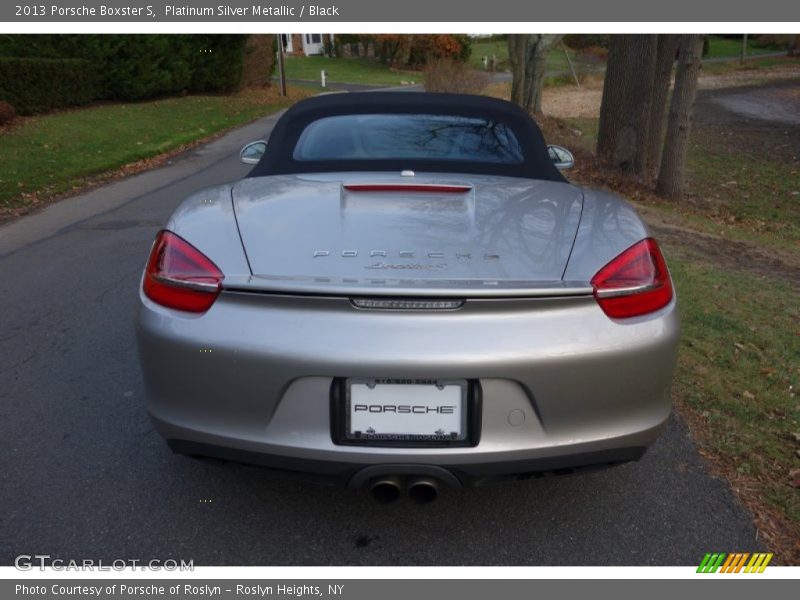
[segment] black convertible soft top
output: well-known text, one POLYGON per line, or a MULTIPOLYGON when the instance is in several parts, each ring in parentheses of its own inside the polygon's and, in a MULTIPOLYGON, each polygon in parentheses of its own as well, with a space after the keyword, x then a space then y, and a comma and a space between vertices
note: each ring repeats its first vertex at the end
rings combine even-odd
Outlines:
POLYGON ((454 94, 401 92, 358 92, 316 96, 296 103, 277 122, 269 139, 268 150, 247 177, 256 177, 287 174, 346 171, 399 171, 405 169, 423 172, 449 172, 509 176, 562 182, 566 181, 550 159, 541 131, 532 118, 518 106, 503 100, 482 96, 454 94), (514 133, 522 149, 523 161, 516 164, 425 159, 311 160, 295 160, 294 151, 300 136, 309 124, 321 118, 339 115, 366 115, 370 114, 407 114, 448 115, 486 119, 503 124, 514 133))

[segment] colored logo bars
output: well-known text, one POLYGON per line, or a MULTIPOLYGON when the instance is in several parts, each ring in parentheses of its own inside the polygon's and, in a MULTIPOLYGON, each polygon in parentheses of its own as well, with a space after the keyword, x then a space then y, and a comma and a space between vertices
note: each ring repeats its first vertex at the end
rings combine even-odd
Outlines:
POLYGON ((729 554, 723 553, 706 553, 697 570, 698 573, 715 573, 718 571, 721 573, 763 573, 773 556, 773 553, 734 553, 729 554))

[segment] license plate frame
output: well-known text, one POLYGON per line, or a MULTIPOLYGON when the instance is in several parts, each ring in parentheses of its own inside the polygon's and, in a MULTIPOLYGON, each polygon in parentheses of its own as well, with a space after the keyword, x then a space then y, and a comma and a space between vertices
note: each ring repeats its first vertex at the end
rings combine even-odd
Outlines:
POLYGON ((354 378, 334 378, 331 387, 331 438, 336 445, 353 445, 387 447, 460 447, 477 445, 480 435, 480 420, 481 392, 478 380, 444 378, 440 379, 410 378, 352 377, 354 378), (365 435, 356 435, 350 432, 351 384, 362 384, 372 382, 377 385, 386 384, 417 385, 429 386, 438 385, 456 385, 461 387, 461 436, 457 438, 446 436, 435 436, 415 434, 365 435))

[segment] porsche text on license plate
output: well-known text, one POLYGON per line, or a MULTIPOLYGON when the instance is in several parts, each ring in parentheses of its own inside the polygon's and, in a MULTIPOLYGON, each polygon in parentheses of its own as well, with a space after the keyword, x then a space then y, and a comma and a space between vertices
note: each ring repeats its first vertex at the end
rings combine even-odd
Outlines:
POLYGON ((430 381, 424 380, 351 379, 347 381, 346 424, 345 435, 350 440, 400 441, 461 441, 467 438, 466 415, 467 382, 463 380, 430 381))

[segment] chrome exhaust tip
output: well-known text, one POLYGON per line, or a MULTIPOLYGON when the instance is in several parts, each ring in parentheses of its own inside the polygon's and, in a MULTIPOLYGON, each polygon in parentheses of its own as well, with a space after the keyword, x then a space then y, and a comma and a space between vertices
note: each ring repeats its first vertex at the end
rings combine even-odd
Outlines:
POLYGON ((408 486, 408 495, 409 499, 418 504, 428 504, 433 502, 437 499, 439 486, 436 480, 428 478, 420 478, 411 481, 408 486))
POLYGON ((401 484, 400 479, 394 476, 374 478, 369 485, 369 492, 375 500, 382 504, 389 504, 399 500, 401 493, 401 484))

